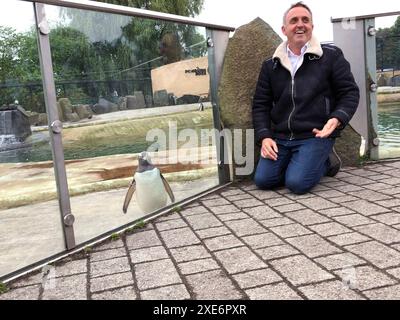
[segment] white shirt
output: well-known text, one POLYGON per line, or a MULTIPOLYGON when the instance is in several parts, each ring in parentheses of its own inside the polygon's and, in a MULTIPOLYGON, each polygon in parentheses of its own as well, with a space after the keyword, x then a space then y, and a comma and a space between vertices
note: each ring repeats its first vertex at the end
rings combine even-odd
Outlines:
POLYGON ((309 44, 307 43, 302 47, 300 55, 297 55, 292 52, 289 47, 288 45, 287 47, 287 51, 288 57, 291 63, 292 67, 292 76, 294 77, 295 74, 302 64, 304 60, 304 55, 307 49, 309 44))

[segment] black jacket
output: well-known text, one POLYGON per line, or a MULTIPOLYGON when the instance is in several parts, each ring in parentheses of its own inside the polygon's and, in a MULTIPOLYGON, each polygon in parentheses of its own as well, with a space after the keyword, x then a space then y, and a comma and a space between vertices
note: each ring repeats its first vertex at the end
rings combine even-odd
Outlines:
POLYGON ((351 72, 350 66, 340 49, 332 45, 322 45, 313 37, 305 54, 303 63, 296 73, 293 80, 291 73, 291 64, 286 52, 286 42, 280 45, 272 58, 264 62, 260 73, 253 101, 252 113, 256 139, 257 144, 266 138, 302 139, 316 136, 312 132, 313 128, 322 129, 328 120, 335 117, 341 122, 341 126, 332 133, 331 137, 336 138, 342 129, 346 126, 353 116, 358 106, 359 100, 359 90, 351 72))

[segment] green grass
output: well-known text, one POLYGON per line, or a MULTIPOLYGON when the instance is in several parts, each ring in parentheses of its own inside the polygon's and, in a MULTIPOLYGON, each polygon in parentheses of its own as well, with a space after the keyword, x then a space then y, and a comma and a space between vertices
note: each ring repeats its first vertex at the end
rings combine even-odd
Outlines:
POLYGON ((115 233, 111 235, 111 239, 112 241, 116 241, 120 239, 121 236, 119 235, 121 234, 115 233))
POLYGON ((9 290, 8 288, 4 283, 0 282, 0 294, 2 294, 8 291, 9 290))

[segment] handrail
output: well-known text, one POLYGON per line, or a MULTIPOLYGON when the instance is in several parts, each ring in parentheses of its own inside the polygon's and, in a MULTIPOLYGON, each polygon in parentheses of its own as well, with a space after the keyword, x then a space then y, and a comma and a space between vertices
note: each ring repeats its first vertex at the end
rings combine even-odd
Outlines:
POLYGON ((216 24, 209 23, 204 21, 197 20, 193 18, 147 10, 111 4, 93 1, 81 0, 21 0, 23 1, 34 2, 78 9, 89 10, 107 13, 120 14, 137 17, 165 20, 167 21, 192 25, 204 27, 217 30, 228 31, 235 31, 234 27, 225 26, 216 24))
POLYGON ((397 15, 400 15, 400 11, 394 11, 396 12, 379 13, 375 14, 365 15, 350 17, 335 18, 331 17, 331 23, 340 22, 344 20, 346 21, 351 20, 359 20, 375 18, 382 17, 397 15))

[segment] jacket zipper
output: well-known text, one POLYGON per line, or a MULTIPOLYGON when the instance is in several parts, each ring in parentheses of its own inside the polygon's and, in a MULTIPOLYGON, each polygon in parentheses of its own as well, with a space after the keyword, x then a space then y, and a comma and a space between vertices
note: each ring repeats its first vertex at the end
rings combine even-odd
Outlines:
POLYGON ((289 116, 288 121, 288 128, 291 134, 289 140, 293 140, 294 138, 294 134, 292 130, 290 122, 291 122, 291 119, 295 111, 296 107, 294 96, 294 87, 295 81, 293 76, 292 79, 292 88, 291 93, 292 97, 293 109, 289 116))

